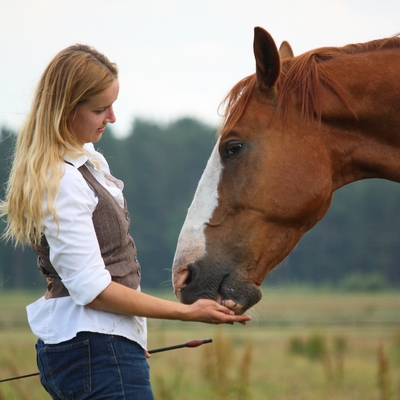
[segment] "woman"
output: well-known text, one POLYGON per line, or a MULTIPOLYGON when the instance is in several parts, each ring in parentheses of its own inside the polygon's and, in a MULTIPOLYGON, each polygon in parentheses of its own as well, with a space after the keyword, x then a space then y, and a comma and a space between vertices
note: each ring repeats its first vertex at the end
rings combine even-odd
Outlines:
POLYGON ((116 65, 92 48, 84 45, 74 45, 60 52, 50 63, 39 82, 30 113, 18 137, 6 198, 0 205, 1 216, 7 215, 7 227, 4 237, 18 243, 31 245, 38 254, 38 265, 47 280, 47 291, 43 297, 27 307, 29 323, 38 340, 36 345, 41 382, 53 399, 152 399, 146 351, 147 342, 146 317, 212 323, 246 323, 250 317, 234 315, 231 310, 211 300, 202 299, 191 305, 167 301, 140 292, 140 266, 137 260, 135 244, 129 233, 129 216, 122 193, 123 183, 112 176, 105 158, 94 150, 93 142, 100 140, 107 124, 116 122, 113 106, 119 91, 118 73, 116 65))

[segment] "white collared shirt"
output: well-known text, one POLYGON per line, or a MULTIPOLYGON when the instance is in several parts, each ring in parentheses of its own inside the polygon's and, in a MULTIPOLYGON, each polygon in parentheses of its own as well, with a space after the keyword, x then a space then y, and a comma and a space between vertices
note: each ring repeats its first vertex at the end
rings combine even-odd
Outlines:
POLYGON ((112 176, 107 162, 103 156, 95 150, 91 142, 83 147, 91 159, 96 161, 98 168, 85 155, 77 158, 64 157, 72 165, 65 163, 65 172, 60 182, 60 191, 55 204, 58 218, 58 226, 49 211, 44 215, 43 230, 50 248, 50 260, 69 292, 71 296, 52 299, 41 298, 27 307, 28 321, 34 334, 48 344, 58 343, 74 338, 78 332, 87 331, 123 336, 136 342, 145 349, 147 344, 146 318, 111 313, 84 306, 95 299, 111 282, 111 275, 105 268, 93 224, 92 214, 97 205, 98 199, 77 168, 85 164, 97 180, 109 191, 119 204, 123 207, 123 182, 112 176))

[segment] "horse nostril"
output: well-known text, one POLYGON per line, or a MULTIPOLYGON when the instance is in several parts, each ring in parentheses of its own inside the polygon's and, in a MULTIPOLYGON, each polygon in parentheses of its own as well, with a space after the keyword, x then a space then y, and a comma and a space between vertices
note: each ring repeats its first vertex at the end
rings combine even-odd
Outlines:
POLYGON ((189 285, 192 282, 193 278, 193 266, 194 265, 190 264, 188 266, 188 273, 186 278, 184 282, 185 285, 189 285))

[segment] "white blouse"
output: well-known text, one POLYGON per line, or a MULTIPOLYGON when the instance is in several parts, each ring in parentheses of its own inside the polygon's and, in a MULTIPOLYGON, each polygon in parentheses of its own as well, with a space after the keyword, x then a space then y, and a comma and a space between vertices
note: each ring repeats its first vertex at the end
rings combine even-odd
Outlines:
POLYGON ((84 149, 90 155, 77 158, 65 157, 65 160, 74 165, 65 164, 65 172, 60 183, 60 191, 55 204, 58 217, 58 226, 49 211, 44 217, 43 230, 50 247, 50 260, 69 292, 71 296, 51 299, 41 298, 27 307, 28 321, 34 334, 48 344, 55 344, 74 338, 78 332, 86 331, 123 336, 138 343, 145 349, 147 345, 147 333, 146 318, 117 314, 88 307, 86 305, 95 299, 111 282, 110 273, 105 269, 92 220, 92 214, 97 205, 98 199, 77 168, 85 164, 94 176, 113 196, 123 208, 123 182, 112 176, 107 162, 103 156, 95 150, 92 143, 84 144, 84 149), (98 169, 88 158, 97 161, 98 169))

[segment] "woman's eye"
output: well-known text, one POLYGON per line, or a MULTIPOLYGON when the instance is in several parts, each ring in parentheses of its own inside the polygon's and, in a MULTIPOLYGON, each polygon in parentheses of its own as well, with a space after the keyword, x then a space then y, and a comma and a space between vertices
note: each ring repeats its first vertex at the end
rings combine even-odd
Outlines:
POLYGON ((226 145, 225 152, 225 157, 229 157, 239 152, 242 146, 242 143, 237 141, 232 141, 234 142, 230 142, 226 145))

